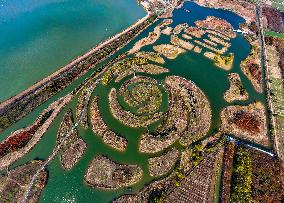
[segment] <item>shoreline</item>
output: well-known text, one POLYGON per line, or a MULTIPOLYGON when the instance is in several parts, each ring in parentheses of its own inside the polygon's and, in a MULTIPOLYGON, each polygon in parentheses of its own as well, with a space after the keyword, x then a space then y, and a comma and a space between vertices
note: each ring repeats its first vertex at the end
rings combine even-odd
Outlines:
POLYGON ((156 21, 157 17, 153 14, 148 13, 145 17, 137 21, 132 25, 126 29, 119 33, 102 42, 90 50, 86 53, 78 57, 65 66, 34 84, 25 90, 10 98, 0 103, 0 121, 2 125, 0 128, 0 132, 3 131, 24 117, 29 113, 62 90, 64 89, 77 79, 95 66, 100 64, 108 58, 114 55, 118 51, 124 47, 136 37, 143 31, 156 21), (45 91, 46 94, 40 95, 45 89, 55 84, 65 80, 67 84, 62 84, 59 88, 55 88, 51 93, 45 91), (107 47, 118 41, 120 37, 122 42, 116 46, 112 50, 110 49, 114 47, 107 47), (34 101, 35 104, 31 104, 32 102, 29 102, 33 96, 37 96, 36 101, 34 101), (107 53, 106 56, 101 56, 104 54, 101 52, 107 53), (7 112, 11 113, 7 117, 7 112))
MULTIPOLYGON (((39 129, 34 133, 32 137, 27 144, 23 147, 9 153, 0 158, 1 161, 0 166, 0 170, 2 170, 14 163, 32 150, 41 139, 44 135, 63 108, 72 100, 74 96, 70 92, 69 94, 63 97, 62 97, 55 101, 46 108, 43 112, 45 112, 49 110, 49 109, 53 109, 53 111, 51 115, 43 125, 39 127, 39 129)), ((34 123, 29 126, 28 127, 19 129, 11 133, 3 142, 7 140, 11 137, 20 132, 30 128, 38 122, 38 120, 35 120, 34 123)))
MULTIPOLYGON (((256 20, 256 17, 254 17, 250 16, 250 12, 248 12, 249 9, 253 9, 251 8, 254 7, 255 7, 252 3, 244 1, 243 0, 239 2, 249 5, 250 6, 252 6, 248 8, 249 7, 244 8, 244 10, 240 10, 242 9, 240 8, 241 7, 243 7, 237 4, 239 7, 235 8, 234 7, 232 8, 228 7, 228 5, 219 4, 221 3, 219 2, 215 2, 210 4, 210 1, 206 0, 187 0, 185 1, 192 2, 193 2, 199 5, 200 6, 211 8, 224 10, 233 12, 234 13, 238 16, 245 19, 246 22, 248 23, 256 20), (247 12, 244 13, 244 12, 245 9, 247 12), (240 11, 244 11, 242 12, 240 11)), ((232 4, 237 3, 235 2, 231 2, 232 4)), ((230 2, 228 3, 229 4, 230 2)))
POLYGON ((99 154, 93 159, 92 159, 84 173, 84 183, 89 186, 93 188, 108 190, 116 190, 122 188, 126 188, 131 186, 139 182, 143 176, 143 171, 140 166, 135 164, 131 165, 125 164, 121 164, 109 158, 108 156, 99 154))
POLYGON ((114 40, 118 37, 130 30, 132 28, 141 23, 145 20, 151 15, 147 14, 146 16, 141 19, 140 19, 135 23, 126 29, 119 33, 101 42, 96 46, 92 48, 86 53, 74 59, 69 63, 61 68, 50 75, 40 80, 21 92, 5 100, 0 103, 0 110, 1 110, 6 106, 11 103, 18 98, 22 96, 24 96, 25 93, 29 93, 32 89, 33 90, 40 85, 44 85, 44 82, 46 82, 66 70, 70 67, 81 61, 86 58, 86 57, 91 55, 95 51, 99 49, 110 42, 114 40))

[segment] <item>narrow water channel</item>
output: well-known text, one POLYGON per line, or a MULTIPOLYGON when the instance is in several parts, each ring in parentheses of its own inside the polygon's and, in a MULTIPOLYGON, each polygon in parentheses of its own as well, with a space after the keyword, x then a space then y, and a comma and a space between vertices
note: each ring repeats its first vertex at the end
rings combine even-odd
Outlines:
MULTIPOLYGON (((87 130, 79 129, 79 135, 83 137, 87 144, 87 149, 84 155, 77 165, 72 170, 67 172, 62 169, 58 157, 54 160, 48 168, 49 172, 49 179, 40 199, 40 202, 108 202, 122 194, 132 191, 136 191, 140 189, 146 184, 153 180, 149 175, 147 167, 147 160, 149 156, 138 152, 138 144, 141 134, 145 132, 146 128, 133 129, 123 125, 113 118, 109 110, 108 95, 111 87, 98 86, 92 97, 97 94, 100 98, 99 105, 102 116, 110 128, 126 137, 128 141, 128 149, 124 152, 118 152, 108 147, 94 134, 90 128, 87 130), (110 191, 95 189, 84 184, 83 177, 86 170, 90 162, 96 154, 102 154, 106 155, 111 159, 119 163, 132 164, 138 164, 143 168, 144 172, 143 179, 137 184, 130 188, 110 191)), ((213 62, 203 56, 203 54, 198 54, 190 51, 180 55, 176 60, 166 60, 164 67, 168 68, 171 72, 154 77, 160 81, 167 75, 177 75, 193 81, 205 94, 209 100, 211 105, 213 115, 211 129, 209 134, 217 130, 220 126, 220 119, 219 117, 221 109, 229 105, 224 100, 223 96, 225 91, 229 88, 228 73, 233 72, 239 74, 244 85, 249 94, 249 99, 244 102, 236 102, 232 104, 247 104, 257 100, 265 104, 265 99, 264 94, 257 93, 250 82, 244 75, 240 69, 240 62, 247 57, 250 51, 250 45, 242 35, 237 34, 237 37, 231 41, 232 45, 228 51, 234 53, 235 57, 233 68, 229 71, 223 70, 214 66, 213 62)), ((236 30, 238 24, 244 22, 243 18, 229 11, 206 8, 191 2, 186 2, 184 7, 192 12, 188 13, 181 9, 175 10, 173 18, 174 22, 169 26, 173 27, 184 22, 192 26, 196 20, 202 20, 209 16, 215 16, 226 20, 233 25, 236 30)), ((35 159, 45 159, 51 152, 55 144, 57 131, 64 112, 70 107, 75 113, 77 97, 60 113, 60 114, 35 148, 28 154, 14 165, 15 166, 25 163, 30 160, 35 159)), ((87 75, 81 78, 45 104, 40 107, 34 112, 18 123, 5 131, 4 135, 1 139, 6 136, 13 130, 26 125, 34 120, 40 111, 55 99, 69 92, 87 77, 93 71, 91 70, 87 75)), ((138 40, 148 35, 159 22, 156 22, 146 30, 126 47, 117 54, 121 53, 127 50, 138 40)), ((170 36, 163 35, 154 45, 170 43, 170 36)), ((142 51, 153 51, 152 46, 143 47, 142 51)))

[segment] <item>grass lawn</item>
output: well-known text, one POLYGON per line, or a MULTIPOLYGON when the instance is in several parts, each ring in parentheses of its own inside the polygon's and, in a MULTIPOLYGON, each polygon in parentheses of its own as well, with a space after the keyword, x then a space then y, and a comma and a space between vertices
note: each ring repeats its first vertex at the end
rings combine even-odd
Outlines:
POLYGON ((273 7, 274 7, 282 11, 284 11, 284 1, 282 0, 273 0, 272 3, 273 7))
POLYGON ((274 37, 283 38, 284 40, 284 33, 280 33, 269 30, 266 30, 265 33, 266 36, 270 36, 274 37))

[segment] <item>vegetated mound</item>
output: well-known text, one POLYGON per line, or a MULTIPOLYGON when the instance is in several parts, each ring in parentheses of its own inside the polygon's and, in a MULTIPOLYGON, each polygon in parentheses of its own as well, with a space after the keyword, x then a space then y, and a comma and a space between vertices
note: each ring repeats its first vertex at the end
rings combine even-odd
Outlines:
POLYGON ((276 47, 276 49, 278 53, 280 59, 278 64, 281 70, 281 77, 284 85, 284 39, 274 37, 268 36, 270 37, 265 37, 265 42, 267 45, 271 45, 275 47, 276 47))
POLYGON ((261 93, 263 91, 262 84, 262 70, 261 65, 260 50, 260 46, 257 38, 251 42, 251 50, 249 55, 246 59, 242 61, 240 67, 242 68, 241 69, 251 82, 254 87, 256 90, 257 91, 261 93))
POLYGON ((243 111, 239 111, 235 113, 232 119, 232 122, 237 125, 240 129, 247 131, 250 133, 259 133, 260 131, 261 123, 259 119, 255 116, 247 112, 243 111))
MULTIPOLYGON (((43 161, 34 160, 26 164, 19 166, 12 170, 6 175, 0 175, 0 202, 22 202, 27 188, 33 176, 36 172, 42 165, 43 161)), ((35 181, 27 199, 27 202, 31 203, 35 203, 39 201, 40 194, 47 182, 48 174, 46 170, 42 170, 37 177, 35 181)))
POLYGON ((248 93, 242 83, 239 74, 235 73, 230 73, 228 76, 230 84, 230 88, 225 92, 224 97, 225 101, 230 102, 232 102, 238 100, 247 100, 249 96, 248 93))
POLYGON ((108 146, 120 151, 122 151, 126 150, 127 145, 127 141, 126 139, 110 129, 101 116, 101 112, 100 114, 98 103, 99 99, 97 96, 95 96, 91 104, 91 119, 92 129, 94 133, 98 136, 102 138, 103 142, 108 145, 108 146))
POLYGON ((284 198, 284 169, 282 164, 280 160, 276 157, 260 151, 256 149, 249 148, 242 145, 238 145, 235 149, 234 158, 233 171, 231 181, 231 192, 230 201, 233 202, 283 202, 284 198))
POLYGON ((250 149, 251 154, 252 158, 252 198, 253 202, 283 202, 284 198, 284 170, 283 166, 281 162, 278 158, 274 157, 256 150, 250 149))
POLYGON ((168 76, 165 80, 164 85, 169 95, 169 106, 167 112, 161 117, 162 121, 161 123, 155 131, 151 133, 148 132, 143 134, 140 141, 139 151, 145 153, 156 153, 168 147, 178 140, 182 145, 187 146, 205 136, 209 130, 211 123, 211 109, 209 101, 205 95, 193 82, 181 77, 175 76, 168 76))
POLYGON ((195 22, 195 23, 197 27, 206 28, 210 29, 215 30, 222 33, 231 38, 232 38, 236 37, 236 33, 234 33, 233 28, 233 26, 225 20, 213 16, 209 16, 204 20, 200 20, 195 22))
POLYGON ((61 147, 60 156, 60 161, 62 166, 65 170, 69 170, 74 167, 76 163, 80 160, 84 153, 87 146, 83 139, 79 137, 77 128, 76 130, 75 128, 72 133, 68 134, 67 133, 72 129, 74 125, 74 121, 73 114, 71 109, 68 109, 64 116, 59 128, 57 136, 57 144, 62 146, 61 147))
POLYGON ((267 126, 266 121, 265 108, 260 102, 256 102, 251 104, 247 106, 229 106, 223 109, 221 113, 221 122, 222 120, 221 129, 226 133, 235 135, 235 136, 255 142, 264 145, 268 145, 267 126))
POLYGON ((95 157, 95 158, 91 163, 88 168, 84 177, 86 182, 92 186, 95 187, 106 189, 117 189, 121 187, 127 187, 136 183, 142 178, 143 172, 141 168, 137 165, 124 165, 116 163, 105 156, 101 155, 99 155, 95 157))
POLYGON ((272 7, 263 7, 262 10, 263 16, 265 16, 267 21, 267 25, 268 29, 269 29, 276 32, 284 32, 284 13, 272 7))

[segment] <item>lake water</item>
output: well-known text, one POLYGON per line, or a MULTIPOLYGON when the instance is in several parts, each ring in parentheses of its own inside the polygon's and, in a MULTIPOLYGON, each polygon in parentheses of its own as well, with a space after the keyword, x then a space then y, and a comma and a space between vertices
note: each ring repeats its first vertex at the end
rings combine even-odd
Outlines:
MULTIPOLYGON (((98 154, 104 154, 118 163, 131 164, 139 164, 143 169, 144 173, 143 178, 139 183, 134 185, 131 190, 136 191, 142 188, 146 184, 153 180, 149 175, 147 167, 147 160, 149 156, 138 152, 138 142, 142 133, 146 131, 146 128, 132 129, 124 126, 112 117, 110 113, 107 98, 110 87, 105 87, 99 86, 95 92, 100 98, 99 105, 102 116, 106 121, 109 127, 120 133, 128 139, 128 149, 124 152, 118 152, 106 146, 98 137, 93 134, 91 129, 85 130, 79 128, 79 133, 87 143, 88 147, 83 157, 73 169, 67 172, 62 169, 58 157, 48 166, 49 174, 49 179, 40 199, 40 202, 103 202, 108 202, 124 193, 129 192, 130 188, 111 191, 99 190, 86 185, 83 180, 84 173, 92 159, 98 154)), ((242 102, 236 102, 233 104, 247 104, 257 100, 264 103, 264 95, 256 92, 251 84, 241 71, 239 65, 241 60, 247 57, 250 50, 250 46, 243 36, 238 34, 236 38, 231 41, 232 45, 228 51, 235 54, 233 69, 228 72, 214 66, 213 62, 206 58, 201 54, 190 52, 183 53, 175 60, 166 60, 165 67, 170 69, 170 73, 154 77, 158 79, 163 79, 165 75, 174 75, 181 76, 193 81, 207 96, 211 104, 213 116, 211 128, 209 134, 215 131, 219 128, 220 124, 219 114, 221 109, 229 104, 224 101, 223 96, 225 91, 229 86, 229 82, 227 76, 229 72, 234 72, 239 73, 242 81, 250 96, 248 101, 242 102)), ((201 7, 188 1, 184 6, 192 12, 188 13, 181 9, 174 11, 173 22, 172 26, 185 22, 192 26, 195 20, 204 19, 208 16, 214 16, 226 19, 229 22, 237 29, 238 24, 244 22, 244 19, 229 11, 212 9, 201 7)), ((64 109, 56 119, 53 124, 35 148, 28 154, 14 165, 15 166, 23 164, 33 159, 46 159, 51 152, 55 145, 57 131, 63 115, 68 108, 72 108, 74 113, 76 105, 76 98, 64 109)), ((2 133, 3 135, 0 140, 5 138, 12 131, 31 123, 46 106, 60 96, 66 95, 69 92, 87 77, 93 71, 90 71, 87 75, 82 77, 77 81, 60 93, 38 108, 31 114, 2 133)), ((159 22, 157 22, 146 30, 125 48, 118 53, 120 53, 128 49, 138 40, 148 35, 159 22)), ((163 36, 153 45, 169 43, 170 36, 163 36)), ((143 50, 148 51, 152 51, 152 46, 146 46, 143 50)), ((86 6, 86 10, 90 9, 86 6)))
POLYGON ((145 11, 133 0, 84 0, 80 1, 70 0, 1 0, 0 5, 0 102, 16 94, 57 70, 76 57, 84 53, 92 47, 102 41, 126 28, 137 20, 145 15, 145 11))

